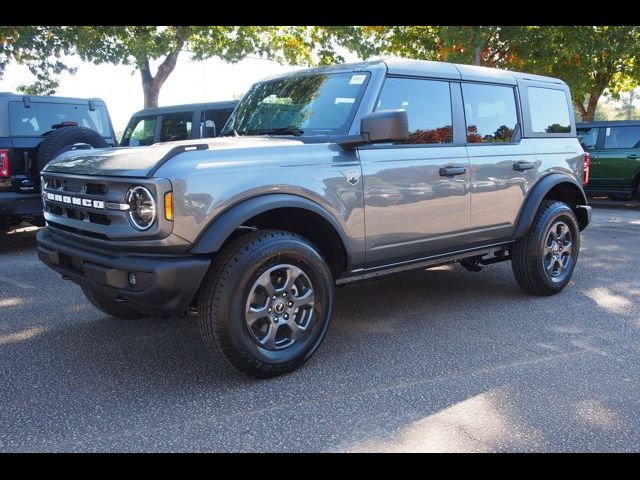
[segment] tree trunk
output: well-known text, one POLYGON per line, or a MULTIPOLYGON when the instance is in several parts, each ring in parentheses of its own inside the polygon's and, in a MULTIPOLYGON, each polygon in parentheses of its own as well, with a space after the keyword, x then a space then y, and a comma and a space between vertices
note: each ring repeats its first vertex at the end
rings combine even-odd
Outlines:
POLYGON ((143 83, 144 103, 144 108, 158 107, 159 90, 148 84, 143 83))
POLYGON ((473 65, 481 65, 480 61, 481 45, 480 26, 474 26, 473 29, 474 33, 473 34, 473 38, 475 50, 473 65))
POLYGON ((586 109, 582 101, 576 100, 574 102, 580 114, 582 122, 593 122, 594 119, 598 101, 604 90, 603 89, 596 91, 592 91, 589 95, 586 109))
POLYGON ((175 68, 178 57, 185 42, 180 39, 177 43, 176 47, 171 51, 160 65, 154 78, 150 70, 149 58, 145 58, 143 62, 137 64, 140 70, 144 97, 144 108, 158 107, 159 93, 164 83, 175 68))

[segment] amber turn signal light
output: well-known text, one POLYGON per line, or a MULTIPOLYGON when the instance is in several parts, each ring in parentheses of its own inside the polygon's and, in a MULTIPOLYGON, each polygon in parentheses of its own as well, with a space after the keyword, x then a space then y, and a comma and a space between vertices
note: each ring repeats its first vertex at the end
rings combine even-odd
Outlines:
POLYGON ((168 192, 164 195, 165 217, 168 221, 173 221, 174 216, 173 215, 173 199, 172 192, 168 192))

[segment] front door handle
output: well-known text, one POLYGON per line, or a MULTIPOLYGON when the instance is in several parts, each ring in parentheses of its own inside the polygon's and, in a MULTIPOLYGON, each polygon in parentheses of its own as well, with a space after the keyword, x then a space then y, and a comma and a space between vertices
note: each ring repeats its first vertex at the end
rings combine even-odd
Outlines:
POLYGON ((519 161, 513 165, 513 169, 517 171, 525 171, 527 170, 536 168, 536 163, 534 162, 519 161))
POLYGON ((629 159, 636 159, 640 158, 640 156, 637 154, 631 154, 626 157, 629 159))
POLYGON ((452 176, 461 175, 466 173, 466 168, 462 167, 442 167, 444 168, 440 168, 439 172, 440 176, 452 176))

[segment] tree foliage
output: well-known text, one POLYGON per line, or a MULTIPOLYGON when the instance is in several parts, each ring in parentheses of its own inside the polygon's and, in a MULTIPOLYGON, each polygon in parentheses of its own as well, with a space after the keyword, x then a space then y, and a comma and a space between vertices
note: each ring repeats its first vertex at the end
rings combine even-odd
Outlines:
POLYGON ((146 106, 156 105, 161 87, 173 70, 181 52, 188 51, 194 60, 218 57, 229 62, 236 62, 252 54, 292 64, 306 65, 336 63, 344 60, 337 47, 349 50, 366 59, 374 55, 389 54, 403 57, 482 65, 548 75, 563 79, 571 88, 576 110, 583 121, 594 119, 599 98, 606 89, 614 98, 636 86, 640 77, 640 27, 634 26, 166 26, 106 26, 28 27, 0 27, 0 76, 8 62, 13 61, 27 65, 36 78, 36 82, 28 91, 50 93, 57 87, 56 75, 70 69, 60 59, 62 54, 77 53, 84 61, 130 65, 140 71, 146 106), (153 73, 152 63, 158 63, 158 69, 153 73))
POLYGON ((638 99, 636 90, 632 90, 627 93, 620 94, 620 103, 615 110, 615 118, 618 120, 633 120, 638 118, 638 109, 635 104, 635 101, 638 99))
POLYGON ((105 63, 131 65, 140 72, 146 107, 157 106, 161 88, 175 68, 178 57, 185 50, 189 51, 194 60, 218 57, 229 62, 237 62, 249 54, 265 51, 268 46, 264 43, 265 27, 243 26, 108 26, 104 27, 82 26, 80 27, 66 27, 73 31, 75 51, 83 60, 98 64, 105 63), (156 60, 159 64, 154 74, 151 66, 156 60))
POLYGON ((537 27, 520 27, 513 29, 517 35, 511 40, 514 50, 520 59, 525 70, 561 78, 570 86, 575 105, 583 121, 593 121, 598 101, 606 89, 614 98, 618 98, 620 92, 633 89, 638 83, 640 76, 640 26, 539 26, 537 27))
MULTIPOLYGON (((389 54, 407 57, 471 64, 475 63, 492 67, 505 68, 561 78, 570 86, 577 111, 585 122, 593 120, 598 100, 606 88, 616 99, 620 92, 629 90, 636 86, 640 77, 640 27, 634 26, 407 26, 374 26, 363 28, 363 37, 373 46, 374 54, 389 54)), ((359 51, 363 56, 367 56, 367 51, 359 51)))
POLYGON ((0 53, 0 74, 9 61, 17 61, 28 65, 38 81, 28 89, 32 93, 53 93, 58 85, 55 75, 65 70, 71 70, 60 59, 61 54, 78 54, 82 60, 98 64, 104 63, 130 65, 140 73, 146 107, 156 106, 162 86, 176 67, 178 57, 183 52, 188 52, 195 61, 217 57, 229 62, 236 62, 252 54, 292 64, 324 64, 342 61, 341 56, 335 52, 334 45, 337 41, 352 47, 358 40, 356 27, 207 26, 67 26, 63 27, 1 27, 0 38, 2 46, 0 53), (153 72, 153 63, 158 63, 157 69, 153 72), (54 55, 55 61, 47 60, 54 55))
POLYGON ((56 77, 62 72, 67 71, 74 73, 75 69, 67 66, 60 59, 61 55, 69 53, 73 42, 66 34, 63 27, 17 26, 0 26, 0 79, 2 79, 6 66, 12 62, 27 66, 30 72, 35 78, 35 82, 30 86, 23 85, 17 88, 22 92, 30 94, 44 93, 51 94, 59 87, 59 82, 56 77))

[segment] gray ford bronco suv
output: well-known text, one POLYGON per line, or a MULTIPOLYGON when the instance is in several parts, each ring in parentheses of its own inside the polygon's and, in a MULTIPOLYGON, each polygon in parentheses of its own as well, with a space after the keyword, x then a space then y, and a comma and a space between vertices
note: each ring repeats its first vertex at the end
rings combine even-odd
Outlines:
POLYGON ((223 137, 131 148, 114 148, 66 152, 43 169, 43 197, 47 227, 38 232, 38 255, 44 263, 81 286, 90 303, 110 315, 130 319, 156 314, 195 313, 205 344, 244 374, 267 378, 296 369, 311 357, 324 338, 331 319, 334 287, 358 280, 407 270, 457 262, 472 272, 494 262, 511 261, 516 280, 523 289, 539 296, 559 293, 570 280, 578 258, 581 231, 590 222, 590 210, 583 190, 584 152, 577 139, 568 86, 558 79, 471 66, 402 59, 384 59, 294 72, 255 83, 239 103, 221 133, 223 137))

